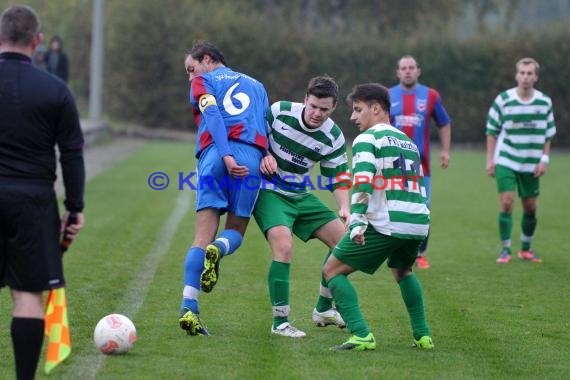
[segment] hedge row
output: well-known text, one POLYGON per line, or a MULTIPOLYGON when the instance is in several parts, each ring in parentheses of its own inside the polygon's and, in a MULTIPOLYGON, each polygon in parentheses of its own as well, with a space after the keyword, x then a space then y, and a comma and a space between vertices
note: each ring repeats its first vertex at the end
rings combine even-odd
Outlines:
MULTIPOLYGON (((553 142, 555 146, 570 146, 570 109, 570 67, 568 63, 570 24, 562 23, 512 37, 488 35, 467 40, 431 33, 418 27, 420 35, 402 35, 396 31, 386 34, 360 20, 352 20, 349 24, 350 30, 340 33, 324 28, 309 31, 283 18, 296 19, 295 14, 270 17, 247 2, 203 0, 198 7, 196 2, 172 0, 140 0, 136 2, 106 2, 106 38, 104 92, 105 111, 113 118, 126 120, 155 128, 195 129, 188 104, 188 84, 183 65, 184 55, 196 39, 209 39, 222 49, 230 66, 260 79, 265 85, 272 101, 283 99, 302 100, 306 84, 310 78, 326 72, 338 80, 343 98, 355 83, 377 81, 388 86, 396 84, 395 65, 402 54, 414 54, 419 60, 423 71, 422 82, 438 90, 452 118, 453 142, 484 143, 484 128, 487 111, 493 99, 500 91, 514 86, 514 63, 523 56, 532 56, 541 63, 541 73, 537 88, 552 96, 559 133, 553 142)), ((65 17, 59 16, 52 21, 46 16, 46 27, 58 28, 68 42, 72 63, 72 86, 80 96, 87 93, 89 43, 89 27, 85 22, 91 10, 90 2, 66 0, 70 10, 65 17), (65 26, 54 21, 67 20, 65 26)), ((350 110, 342 99, 333 117, 350 138, 356 134, 356 129, 349 121, 350 110)), ((55 8, 39 2, 50 15, 55 8)))

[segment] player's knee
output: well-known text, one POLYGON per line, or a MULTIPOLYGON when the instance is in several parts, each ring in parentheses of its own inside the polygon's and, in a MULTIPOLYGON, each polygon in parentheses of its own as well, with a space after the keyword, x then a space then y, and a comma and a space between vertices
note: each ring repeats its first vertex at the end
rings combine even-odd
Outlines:
POLYGON ((331 268, 328 268, 326 264, 325 265, 322 269, 322 275, 326 282, 328 283, 333 276, 334 278, 334 275, 330 269, 331 268))
POLYGON ((336 265, 335 267, 333 260, 331 260, 331 255, 324 265, 322 269, 322 273, 323 277, 327 283, 334 277, 340 273, 339 269, 336 265))
POLYGON ((505 213, 512 213, 513 208, 514 204, 514 193, 501 193, 500 199, 500 203, 501 211, 505 213))
POLYGON ((525 214, 532 218, 536 218, 536 212, 537 206, 536 201, 535 199, 529 200, 531 199, 523 199, 522 206, 523 204, 523 210, 525 214))
POLYGON ((239 217, 232 213, 228 213, 228 216, 226 220, 225 227, 226 230, 233 230, 240 234, 242 237, 244 236, 248 226, 249 218, 239 217))
POLYGON ((290 245, 284 244, 286 245, 273 246, 272 255, 272 259, 275 261, 290 263, 291 262, 292 254, 292 246, 290 245))
POLYGON ((405 278, 413 273, 411 268, 392 268, 392 273, 395 280, 395 281, 399 283, 401 281, 405 278))
POLYGON ((267 232, 267 239, 271 247, 272 251, 273 260, 284 262, 289 262, 291 261, 293 246, 293 239, 290 231, 287 227, 283 226, 278 226, 270 228, 267 232))
POLYGON ((513 209, 513 203, 512 201, 504 200, 501 203, 501 211, 504 213, 512 213, 513 209))

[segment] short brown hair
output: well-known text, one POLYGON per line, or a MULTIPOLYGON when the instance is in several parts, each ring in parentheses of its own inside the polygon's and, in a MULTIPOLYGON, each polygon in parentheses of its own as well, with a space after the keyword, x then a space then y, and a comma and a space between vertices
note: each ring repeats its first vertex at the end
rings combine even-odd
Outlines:
POLYGON ((39 18, 36 13, 31 7, 23 5, 14 5, 3 11, 0 17, 0 38, 3 42, 19 46, 25 46, 30 45, 33 39, 40 32, 40 23, 39 18))
POLYGON ((188 53, 187 56, 189 55, 200 63, 203 60, 205 55, 209 55, 214 63, 220 63, 227 67, 225 58, 223 54, 220 49, 211 43, 202 40, 194 41, 194 45, 188 53))
POLYGON ((332 77, 331 77, 326 74, 312 78, 309 82, 306 92, 306 96, 312 95, 320 99, 325 98, 331 97, 333 100, 333 104, 337 103, 339 91, 338 86, 332 77))
POLYGON ((538 62, 534 59, 529 57, 527 57, 520 59, 516 64, 516 72, 518 72, 520 65, 526 65, 533 64, 535 67, 535 74, 538 75, 539 73, 540 66, 538 62))
POLYGON ((389 90, 384 86, 378 83, 367 83, 354 86, 351 93, 347 97, 347 102, 352 103, 356 101, 361 101, 370 104, 375 103, 379 103, 381 107, 384 112, 389 114, 390 110, 390 99, 389 90))

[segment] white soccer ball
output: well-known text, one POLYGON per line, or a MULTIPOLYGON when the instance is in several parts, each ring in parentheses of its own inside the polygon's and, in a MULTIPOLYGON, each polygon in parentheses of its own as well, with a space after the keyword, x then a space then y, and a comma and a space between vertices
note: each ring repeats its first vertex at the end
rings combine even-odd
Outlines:
POLYGON ((96 346, 102 353, 107 355, 116 354, 125 354, 131 349, 137 338, 136 329, 132 321, 126 316, 119 314, 111 314, 102 318, 97 324, 94 331, 94 341, 96 346))

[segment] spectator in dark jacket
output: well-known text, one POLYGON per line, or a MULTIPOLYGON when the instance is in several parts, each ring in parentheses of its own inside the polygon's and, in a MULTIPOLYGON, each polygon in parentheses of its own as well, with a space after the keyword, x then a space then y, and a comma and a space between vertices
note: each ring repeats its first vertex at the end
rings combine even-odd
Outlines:
POLYGON ((47 67, 46 56, 47 50, 44 45, 40 44, 36 49, 32 56, 32 63, 35 67, 44 71, 47 71, 47 67))
POLYGON ((68 59, 66 55, 63 51, 63 43, 60 37, 56 35, 51 39, 48 50, 46 54, 47 71, 57 76, 67 83, 69 76, 69 66, 68 59))

